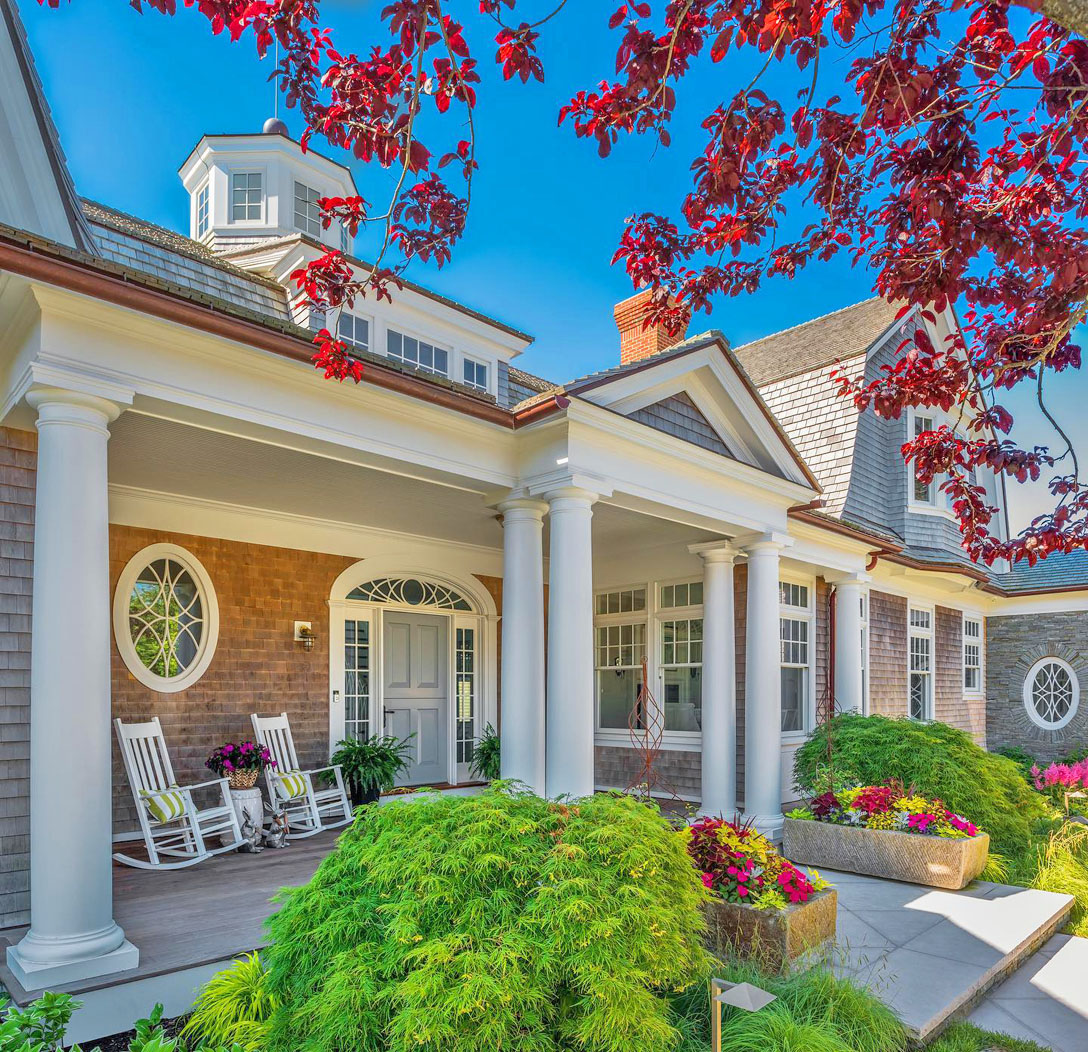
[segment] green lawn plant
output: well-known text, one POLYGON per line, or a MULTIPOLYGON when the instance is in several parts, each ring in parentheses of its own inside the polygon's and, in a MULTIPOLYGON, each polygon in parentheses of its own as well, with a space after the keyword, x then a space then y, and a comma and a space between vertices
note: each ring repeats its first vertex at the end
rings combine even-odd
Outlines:
POLYGON ((497 780, 500 776, 500 736, 489 723, 475 745, 471 765, 471 771, 474 776, 487 781, 497 780))
POLYGON ((703 887, 680 839, 655 808, 613 793, 570 803, 547 801, 499 781, 477 796, 432 796, 363 810, 306 886, 283 893, 282 907, 268 922, 272 943, 262 954, 270 993, 279 1004, 271 1019, 266 1052, 598 1052, 675 1052, 679 1036, 668 997, 707 976, 707 956, 701 947, 703 887))
POLYGON ((1006 1052, 1050 1052, 1049 1049, 1034 1042, 1010 1037, 1000 1033, 985 1031, 970 1023, 960 1022, 952 1026, 929 1047, 927 1052, 1006 1052))
POLYGON ((181 1033, 181 1037, 188 1043, 215 1046, 236 1045, 246 1052, 259 1052, 264 1046, 269 1022, 277 1003, 267 988, 266 974, 256 952, 236 960, 229 968, 219 973, 203 988, 181 1033))

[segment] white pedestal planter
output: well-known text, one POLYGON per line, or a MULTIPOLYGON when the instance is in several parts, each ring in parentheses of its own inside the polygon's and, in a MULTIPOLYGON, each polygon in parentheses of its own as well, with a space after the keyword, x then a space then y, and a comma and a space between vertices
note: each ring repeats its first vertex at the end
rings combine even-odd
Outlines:
MULTIPOLYGON (((264 803, 261 789, 257 787, 246 789, 230 789, 230 795, 238 819, 239 829, 245 823, 245 816, 244 812, 248 812, 251 822, 259 829, 263 827, 264 821, 264 803)), ((224 837, 219 839, 223 846, 230 842, 231 837, 224 837)))

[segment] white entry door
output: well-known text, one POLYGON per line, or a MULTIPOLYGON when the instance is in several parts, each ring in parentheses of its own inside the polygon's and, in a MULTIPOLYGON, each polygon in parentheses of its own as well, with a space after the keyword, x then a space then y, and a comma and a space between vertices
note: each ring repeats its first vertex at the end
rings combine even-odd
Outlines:
POLYGON ((382 673, 385 734, 410 740, 410 764, 398 780, 399 785, 421 785, 445 783, 449 780, 448 759, 449 691, 448 662, 448 619, 442 616, 384 611, 382 621, 383 651, 382 673))

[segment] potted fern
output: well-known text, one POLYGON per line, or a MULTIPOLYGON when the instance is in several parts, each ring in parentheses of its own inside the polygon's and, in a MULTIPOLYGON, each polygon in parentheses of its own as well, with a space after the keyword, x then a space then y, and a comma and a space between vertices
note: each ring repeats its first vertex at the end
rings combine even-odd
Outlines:
POLYGON ((471 771, 474 776, 483 780, 492 781, 499 779, 500 775, 500 739, 498 734, 489 723, 476 743, 471 762, 471 771))
POLYGON ((382 792, 391 790, 394 786, 397 775, 408 767, 409 762, 407 754, 410 746, 410 739, 401 740, 391 736, 374 736, 364 740, 348 739, 339 741, 331 760, 331 764, 341 766, 353 807, 376 802, 382 792))

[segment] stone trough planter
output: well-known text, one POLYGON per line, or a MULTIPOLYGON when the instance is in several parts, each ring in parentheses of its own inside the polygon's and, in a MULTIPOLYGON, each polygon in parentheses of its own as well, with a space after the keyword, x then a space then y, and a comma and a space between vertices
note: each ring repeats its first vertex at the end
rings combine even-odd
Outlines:
POLYGON ((706 949, 718 957, 754 960, 772 971, 787 971, 807 958, 816 955, 825 944, 833 942, 836 933, 837 893, 834 887, 815 894, 808 902, 790 906, 783 910, 758 910, 753 907, 718 900, 705 904, 703 909, 707 924, 704 942, 706 949))
POLYGON ((950 839, 909 833, 844 826, 812 820, 786 818, 783 827, 782 854, 796 864, 860 874, 954 890, 960 890, 980 875, 988 860, 989 835, 983 832, 972 838, 950 839))

